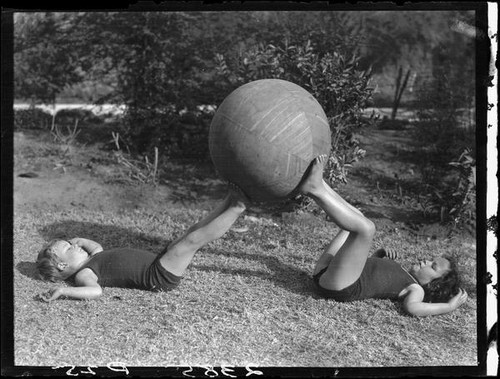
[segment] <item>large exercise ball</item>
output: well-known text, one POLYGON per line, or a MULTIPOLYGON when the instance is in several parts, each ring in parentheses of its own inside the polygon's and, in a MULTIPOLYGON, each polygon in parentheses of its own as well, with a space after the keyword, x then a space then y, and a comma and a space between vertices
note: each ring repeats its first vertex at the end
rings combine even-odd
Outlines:
POLYGON ((293 195, 312 160, 319 155, 329 153, 331 145, 331 134, 327 118, 321 106, 311 94, 301 87, 291 82, 275 79, 262 79, 242 85, 227 96, 217 110, 211 123, 209 134, 209 148, 211 157, 217 171, 222 178, 239 186, 252 201, 265 202, 279 201, 293 195))

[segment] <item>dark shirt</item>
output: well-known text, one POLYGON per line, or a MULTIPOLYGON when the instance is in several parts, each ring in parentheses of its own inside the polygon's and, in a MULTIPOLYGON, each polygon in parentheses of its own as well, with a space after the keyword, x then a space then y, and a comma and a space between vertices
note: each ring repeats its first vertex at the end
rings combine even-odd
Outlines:
POLYGON ((172 289, 178 284, 181 278, 169 272, 160 265, 158 254, 148 251, 130 248, 115 248, 100 252, 91 258, 91 260, 82 268, 90 268, 98 278, 98 283, 104 287, 111 287, 134 288, 155 291, 172 289))
POLYGON ((339 291, 330 290, 323 288, 319 285, 319 278, 326 270, 326 268, 313 277, 315 283, 318 290, 323 297, 333 298, 338 301, 351 301, 371 298, 386 299, 397 299, 400 292, 411 284, 418 282, 398 263, 390 259, 374 257, 369 257, 359 279, 351 285, 339 291))

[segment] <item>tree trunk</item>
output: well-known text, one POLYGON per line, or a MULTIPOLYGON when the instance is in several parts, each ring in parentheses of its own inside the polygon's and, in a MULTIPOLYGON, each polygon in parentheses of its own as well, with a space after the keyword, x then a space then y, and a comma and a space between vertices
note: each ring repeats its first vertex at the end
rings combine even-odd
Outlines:
POLYGON ((402 83, 401 82, 402 77, 403 75, 403 71, 402 67, 399 67, 398 74, 396 81, 396 87, 394 100, 392 110, 391 118, 393 121, 396 117, 397 112, 401 99, 403 93, 407 85, 411 71, 409 68, 402 83))

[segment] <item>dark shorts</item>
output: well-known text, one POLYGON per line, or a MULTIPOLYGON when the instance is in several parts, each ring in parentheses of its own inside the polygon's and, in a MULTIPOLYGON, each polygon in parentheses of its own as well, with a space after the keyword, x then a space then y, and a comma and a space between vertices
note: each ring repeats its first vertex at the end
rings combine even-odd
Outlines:
POLYGON ((164 268, 161 264, 159 259, 161 255, 151 264, 146 274, 149 290, 154 291, 169 291, 177 287, 181 281, 182 277, 173 274, 164 268))
POLYGON ((359 279, 355 282, 347 287, 341 290, 332 290, 326 289, 320 286, 319 281, 321 276, 327 269, 327 267, 313 276, 313 281, 316 289, 319 294, 323 297, 327 298, 331 298, 337 301, 342 302, 346 302, 364 299, 365 297, 361 295, 361 284, 359 279))

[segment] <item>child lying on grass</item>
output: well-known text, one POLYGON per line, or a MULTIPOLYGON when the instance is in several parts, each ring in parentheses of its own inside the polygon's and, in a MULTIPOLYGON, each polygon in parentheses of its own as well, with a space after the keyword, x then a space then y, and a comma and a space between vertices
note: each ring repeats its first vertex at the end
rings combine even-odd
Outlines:
POLYGON ((205 218, 188 229, 184 235, 170 244, 162 254, 131 248, 117 248, 105 250, 96 242, 82 238, 76 238, 68 241, 62 240, 52 240, 39 254, 37 260, 37 268, 42 279, 53 281, 73 280, 75 285, 71 287, 62 286, 52 289, 47 293, 40 295, 41 300, 49 302, 62 297, 77 299, 95 299, 102 295, 102 287, 111 287, 134 288, 155 291, 169 291, 177 286, 197 250, 206 244, 222 236, 245 210, 247 200, 238 189, 230 185, 228 194, 222 204, 205 218))
POLYGON ((440 257, 431 262, 425 261, 412 267, 409 272, 393 261, 396 256, 392 251, 388 253, 382 249, 375 252, 374 256, 368 257, 375 231, 375 225, 359 211, 344 200, 323 180, 322 175, 326 156, 320 156, 313 161, 308 176, 299 189, 301 193, 312 198, 341 229, 337 236, 333 239, 319 259, 313 272, 315 287, 322 296, 340 301, 352 301, 370 298, 380 298, 397 299, 403 302, 403 307, 409 314, 417 316, 436 315, 453 311, 466 301, 467 293, 458 287, 458 276, 453 262, 446 258, 440 257), (384 259, 385 255, 393 259, 384 259))

